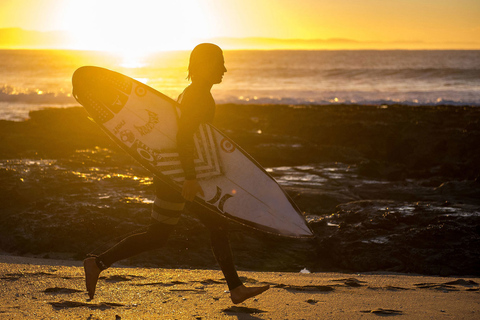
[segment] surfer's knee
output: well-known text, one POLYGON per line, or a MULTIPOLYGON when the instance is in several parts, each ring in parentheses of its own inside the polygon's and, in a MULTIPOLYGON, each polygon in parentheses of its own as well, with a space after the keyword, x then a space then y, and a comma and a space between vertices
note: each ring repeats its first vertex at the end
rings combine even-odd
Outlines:
POLYGON ((167 239, 172 231, 173 231, 174 227, 173 225, 165 224, 154 220, 150 226, 149 227, 145 234, 145 240, 149 242, 162 243, 167 239))
POLYGON ((227 242, 228 244, 229 240, 228 233, 227 229, 221 226, 215 226, 217 227, 213 227, 209 228, 210 234, 213 243, 214 242, 220 242, 218 243, 227 242))

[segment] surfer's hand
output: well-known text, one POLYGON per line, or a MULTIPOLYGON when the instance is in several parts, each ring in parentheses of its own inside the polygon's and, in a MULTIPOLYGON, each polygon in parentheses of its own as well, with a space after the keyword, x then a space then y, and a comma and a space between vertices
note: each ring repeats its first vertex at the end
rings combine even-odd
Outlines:
POLYGON ((189 201, 193 201, 193 200, 198 193, 202 196, 204 196, 204 194, 203 190, 196 179, 192 180, 185 180, 182 189, 182 196, 185 200, 189 201))

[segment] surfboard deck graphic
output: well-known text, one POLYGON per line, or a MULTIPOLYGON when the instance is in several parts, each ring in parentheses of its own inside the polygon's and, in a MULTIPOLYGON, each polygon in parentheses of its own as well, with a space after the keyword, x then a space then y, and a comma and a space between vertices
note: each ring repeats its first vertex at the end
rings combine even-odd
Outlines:
MULTIPOLYGON (((73 94, 77 101, 82 104, 90 115, 111 138, 153 174, 180 192, 184 179, 183 172, 176 147, 177 124, 180 113, 179 104, 175 101, 142 83, 122 74, 99 67, 85 66, 76 70, 72 78, 73 94)), ((273 178, 252 158, 230 139, 210 124, 201 124, 194 137, 195 147, 194 162, 198 181, 204 192, 204 197, 198 195, 194 201, 219 214, 243 224, 265 232, 291 237, 312 237, 312 233, 299 209, 273 178)))

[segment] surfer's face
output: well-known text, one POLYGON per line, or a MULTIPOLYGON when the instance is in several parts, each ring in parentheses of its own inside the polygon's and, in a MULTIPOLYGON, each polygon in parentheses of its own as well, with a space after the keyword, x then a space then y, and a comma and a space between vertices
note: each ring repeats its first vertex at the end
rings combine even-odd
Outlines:
POLYGON ((228 71, 225 67, 223 54, 218 54, 218 55, 211 57, 197 69, 197 72, 193 75, 192 79, 198 81, 204 82, 209 85, 218 84, 222 82, 224 73, 228 71))
POLYGON ((228 71, 227 70, 225 66, 223 54, 217 58, 212 65, 212 67, 210 73, 210 79, 213 84, 217 84, 222 82, 224 73, 228 71))

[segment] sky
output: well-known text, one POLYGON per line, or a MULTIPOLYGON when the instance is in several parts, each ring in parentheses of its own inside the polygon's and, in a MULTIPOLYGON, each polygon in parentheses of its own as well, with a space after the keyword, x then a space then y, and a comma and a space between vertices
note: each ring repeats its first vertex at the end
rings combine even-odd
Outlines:
POLYGON ((221 37, 234 38, 254 37, 288 39, 348 39, 363 42, 384 43, 448 43, 461 48, 480 41, 480 0, 262 0, 62 0, 0 0, 0 28, 19 28, 35 31, 63 31, 68 37, 68 46, 81 49, 118 50, 141 47, 146 50, 184 49, 201 40, 221 37))

